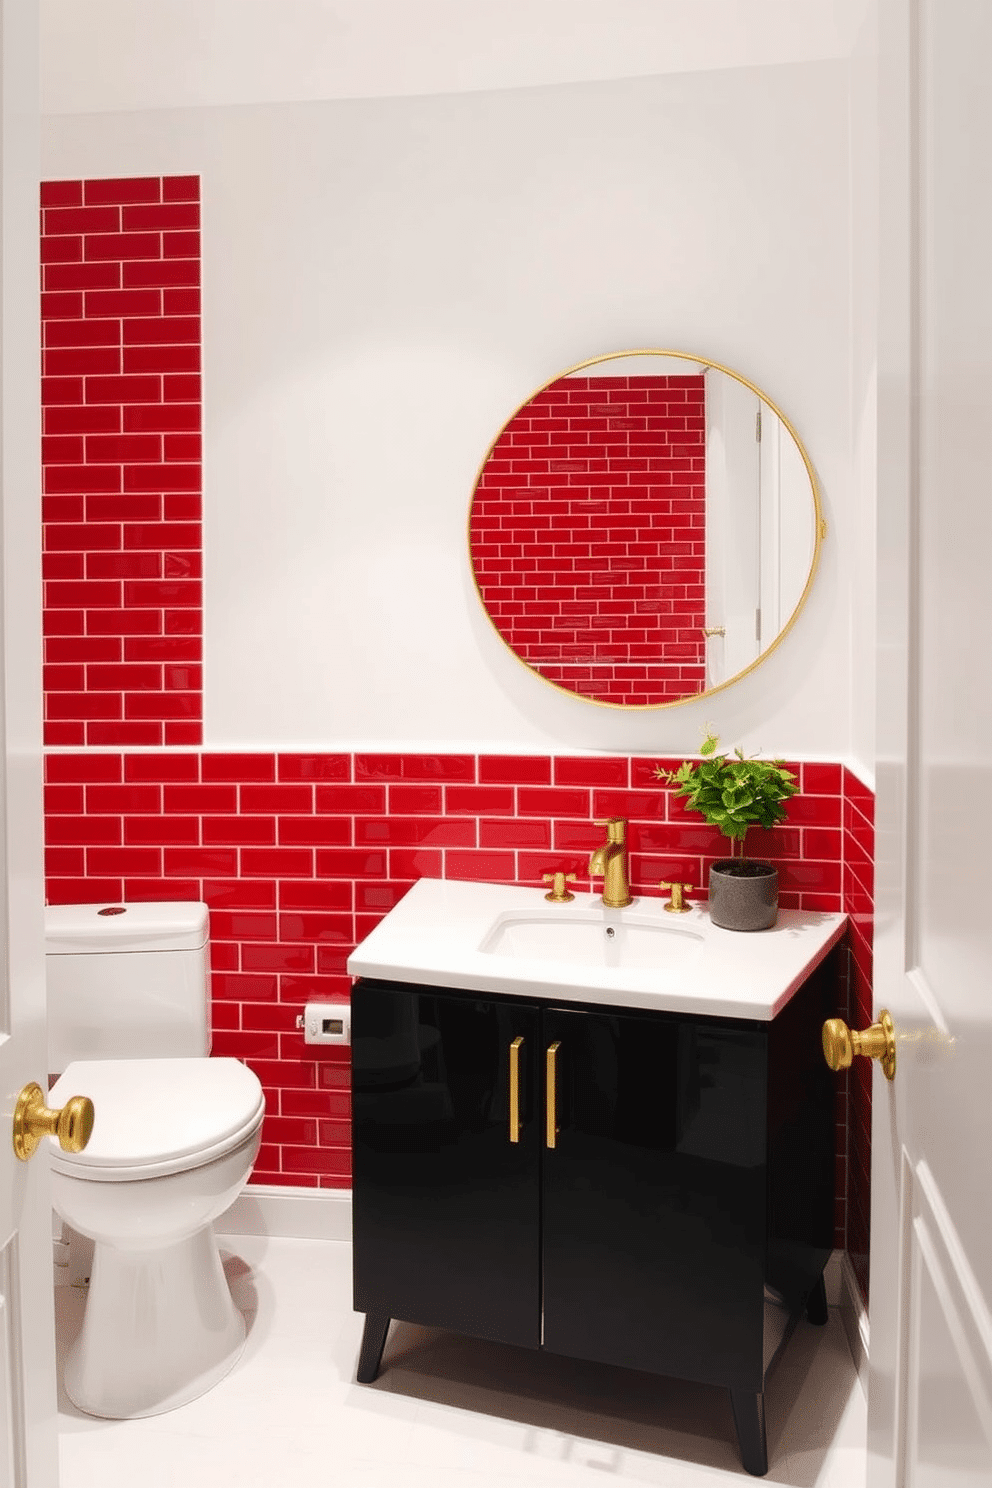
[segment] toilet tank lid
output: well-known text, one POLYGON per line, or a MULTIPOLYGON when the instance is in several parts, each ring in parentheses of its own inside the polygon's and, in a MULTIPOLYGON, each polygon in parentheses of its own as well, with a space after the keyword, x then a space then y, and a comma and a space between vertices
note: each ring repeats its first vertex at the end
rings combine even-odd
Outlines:
POLYGON ((146 903, 61 905, 45 907, 46 953, 50 955, 88 954, 194 949, 202 947, 208 939, 208 909, 202 902, 157 902, 146 903))

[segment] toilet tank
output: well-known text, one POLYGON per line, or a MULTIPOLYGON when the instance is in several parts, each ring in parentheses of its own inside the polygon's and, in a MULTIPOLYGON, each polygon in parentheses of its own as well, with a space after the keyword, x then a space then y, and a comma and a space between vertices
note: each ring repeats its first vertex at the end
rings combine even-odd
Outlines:
POLYGON ((208 959, 208 910, 200 902, 158 902, 121 905, 92 904, 45 907, 46 959, 50 1073, 59 1073, 74 1059, 193 1057, 209 1054, 211 1039, 208 959))

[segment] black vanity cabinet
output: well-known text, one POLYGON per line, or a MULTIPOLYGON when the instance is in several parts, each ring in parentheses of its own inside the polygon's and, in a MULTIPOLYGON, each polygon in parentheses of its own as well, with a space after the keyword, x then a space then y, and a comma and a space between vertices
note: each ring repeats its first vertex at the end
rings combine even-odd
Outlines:
POLYGON ((762 1394, 771 1357, 805 1309, 814 1321, 826 1320, 822 1273, 832 1243, 833 1091, 820 1046, 820 1026, 833 1009, 829 962, 820 967, 772 1022, 629 1010, 362 980, 352 990, 354 1302, 367 1317, 357 1378, 375 1378, 391 1318, 730 1388, 744 1466, 756 1475, 767 1471, 762 1394))

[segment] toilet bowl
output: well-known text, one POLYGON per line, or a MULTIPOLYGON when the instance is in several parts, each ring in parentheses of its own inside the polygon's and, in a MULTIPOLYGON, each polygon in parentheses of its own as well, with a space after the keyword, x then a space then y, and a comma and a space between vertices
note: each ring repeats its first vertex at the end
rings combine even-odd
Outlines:
POLYGON ((96 905, 48 909, 51 1048, 84 1047, 87 1055, 109 1042, 114 1058, 72 1058, 49 1092, 49 1104, 59 1107, 74 1093, 90 1096, 95 1113, 92 1135, 84 1151, 70 1154, 52 1144, 52 1196, 54 1208, 72 1231, 94 1243, 83 1325, 65 1360, 64 1385, 71 1402, 90 1415, 120 1419, 152 1415, 183 1405, 211 1388, 235 1363, 245 1343, 245 1321, 231 1298, 213 1232, 213 1221, 233 1203, 249 1177, 260 1143, 265 1100, 257 1076, 237 1059, 206 1057, 197 1051, 210 1039, 206 995, 206 913, 204 905, 137 905, 126 929, 116 922, 108 937, 96 905), (111 1015, 119 993, 132 1009, 120 1012, 104 1040, 99 1017, 111 1015), (124 1057, 124 1048, 147 1050, 157 1042, 170 1057, 124 1057), (73 1008, 61 1025, 58 1020, 70 987, 73 1008))
POLYGON ((71 1228, 95 1243, 83 1325, 65 1361, 64 1386, 69 1397, 83 1412, 117 1418, 133 1418, 171 1409, 199 1396, 232 1368, 245 1342, 245 1321, 232 1302, 213 1235, 212 1221, 230 1206, 248 1178, 259 1147, 263 1105, 257 1079, 237 1060, 75 1061, 55 1084, 50 1099, 57 1103, 85 1088, 96 1108, 93 1133, 84 1152, 52 1154, 53 1206, 71 1228))

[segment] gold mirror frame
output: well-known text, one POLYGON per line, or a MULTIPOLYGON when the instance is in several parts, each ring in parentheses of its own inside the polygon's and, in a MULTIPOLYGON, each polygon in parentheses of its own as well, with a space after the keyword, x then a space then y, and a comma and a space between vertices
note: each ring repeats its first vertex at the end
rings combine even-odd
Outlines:
POLYGON ((713 696, 738 682, 755 670, 781 643, 794 625, 808 598, 818 567, 822 544, 827 532, 818 483, 811 460, 792 423, 777 404, 756 384, 735 370, 710 358, 672 349, 638 348, 599 355, 574 364, 538 386, 509 415, 489 445, 477 470, 468 512, 467 531, 468 553, 473 582, 482 609, 501 642, 520 664, 544 683, 567 696, 602 707, 626 711, 651 711, 679 706, 713 696), (702 372, 710 369, 724 374, 751 392, 778 418, 799 452, 809 483, 812 506, 812 551, 808 573, 797 603, 775 636, 749 664, 718 683, 695 692, 661 701, 643 703, 617 702, 584 693, 545 676, 537 667, 520 655, 506 638, 487 606, 478 577, 472 550, 473 515, 482 477, 497 445, 515 418, 540 394, 564 379, 604 363, 644 356, 679 359, 702 372))

